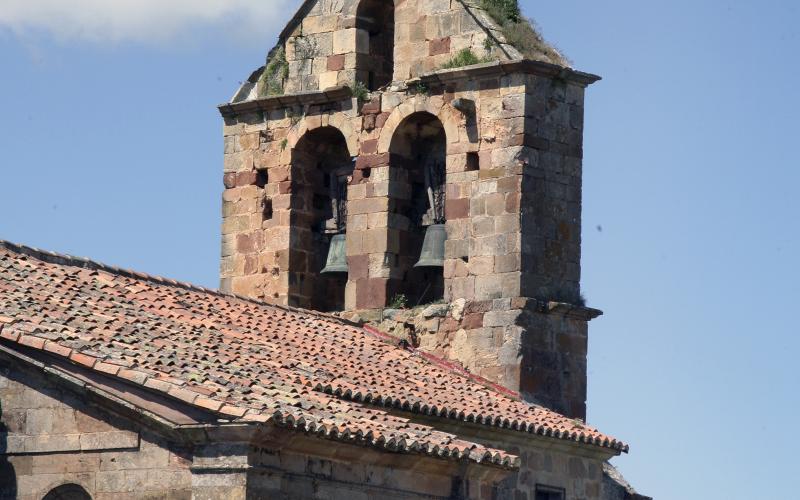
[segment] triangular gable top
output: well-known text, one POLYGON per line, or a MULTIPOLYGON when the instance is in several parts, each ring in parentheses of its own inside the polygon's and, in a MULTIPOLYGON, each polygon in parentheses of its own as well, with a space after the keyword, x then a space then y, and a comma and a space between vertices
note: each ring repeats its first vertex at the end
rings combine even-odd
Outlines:
MULTIPOLYGON (((503 17, 502 0, 456 0, 443 6, 419 8, 410 25, 427 25, 425 29, 413 27, 414 33, 410 35, 398 25, 395 40, 394 81, 404 81, 441 68, 465 49, 472 51, 481 62, 532 60, 568 67, 568 61, 560 52, 542 38, 533 22, 521 16, 503 17), (435 44, 443 40, 442 47, 419 53, 419 41, 435 44), (458 19, 455 23, 448 22, 448 16, 458 19)), ((363 71, 353 66, 346 66, 336 73, 325 67, 325 56, 342 55, 349 50, 357 52, 364 43, 358 34, 345 34, 355 31, 358 8, 362 1, 305 0, 281 32, 278 43, 268 54, 266 64, 254 72, 236 93, 231 102, 239 102, 269 95, 291 94, 310 91, 319 91, 338 85, 350 85, 362 80, 363 71), (296 54, 294 43, 297 39, 312 40, 318 51, 310 57, 296 54), (277 78, 281 83, 277 89, 265 89, 266 78, 277 78), (352 47, 343 48, 342 40, 352 36, 352 47), (320 33, 320 23, 329 27, 331 33, 320 33)), ((364 65, 363 59, 356 64, 364 65)))

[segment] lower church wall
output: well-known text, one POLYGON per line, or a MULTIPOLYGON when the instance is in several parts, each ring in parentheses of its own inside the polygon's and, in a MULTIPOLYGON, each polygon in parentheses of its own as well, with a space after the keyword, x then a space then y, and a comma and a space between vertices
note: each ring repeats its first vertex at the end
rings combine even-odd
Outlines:
POLYGON ((40 500, 57 487, 71 484, 78 485, 96 500, 117 500, 157 498, 191 499, 191 457, 181 450, 173 448, 157 436, 138 430, 125 421, 81 400, 73 393, 27 371, 18 371, 0 359, 0 495, 0 499, 40 500))

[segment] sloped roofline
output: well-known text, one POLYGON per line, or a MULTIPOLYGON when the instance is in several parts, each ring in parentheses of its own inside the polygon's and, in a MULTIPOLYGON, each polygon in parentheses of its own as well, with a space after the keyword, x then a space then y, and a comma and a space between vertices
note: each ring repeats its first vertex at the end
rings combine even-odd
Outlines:
MULTIPOLYGON (((372 441, 376 436, 366 436, 333 426, 327 426, 285 410, 279 410, 269 415, 201 396, 171 383, 160 381, 135 370, 125 370, 89 353, 73 349, 23 330, 12 328, 16 320, 0 314, 0 340, 55 355, 92 370, 109 375, 241 422, 274 422, 280 425, 326 437, 348 441, 372 441)), ((335 385, 315 386, 316 391, 369 407, 387 407, 420 415, 477 424, 491 428, 514 431, 524 434, 551 438, 616 454, 629 452, 629 445, 588 428, 563 430, 522 418, 499 414, 489 415, 443 405, 411 405, 403 398, 389 392, 366 393, 354 392, 335 385)), ((302 315, 312 316, 351 327, 396 349, 400 348, 375 329, 371 330, 332 315, 272 304, 247 297, 225 293, 183 282, 107 265, 88 259, 55 253, 0 240, 0 249, 31 257, 46 263, 104 272, 123 277, 246 302, 302 315)), ((456 370, 452 364, 415 350, 405 350, 432 365, 484 387, 504 398, 521 401, 519 395, 463 370, 456 370)), ((485 460, 497 465, 509 467, 508 456, 473 456, 469 450, 442 450, 436 446, 436 450, 424 450, 426 454, 454 456, 469 458, 478 463, 485 460)), ((421 443, 401 443, 381 441, 378 437, 377 445, 391 450, 399 446, 399 451, 419 452, 421 443)))

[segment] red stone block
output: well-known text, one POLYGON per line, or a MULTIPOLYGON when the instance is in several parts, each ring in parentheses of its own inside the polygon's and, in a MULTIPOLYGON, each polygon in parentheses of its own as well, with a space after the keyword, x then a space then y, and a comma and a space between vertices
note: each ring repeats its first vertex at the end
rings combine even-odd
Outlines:
POLYGON ((450 220, 460 219, 469 217, 470 209, 470 199, 466 198, 460 199, 447 199, 445 208, 446 218, 450 220))
POLYGON ((223 182, 225 189, 231 189, 236 187, 236 182, 237 174, 233 172, 230 172, 223 175, 223 182))
POLYGON ((279 183, 279 193, 282 194, 288 194, 292 192, 292 182, 290 181, 284 181, 279 183))
POLYGON ((451 39, 452 38, 448 37, 431 40, 429 43, 429 55, 432 56, 444 54, 448 54, 450 51, 451 39))
POLYGON ((349 275, 349 279, 354 280, 360 280, 368 278, 369 270, 369 255, 357 255, 348 257, 349 275))
POLYGON ((461 327, 467 330, 482 328, 483 326, 483 313, 472 313, 465 315, 462 321, 461 327))
POLYGON ((361 109, 362 114, 379 114, 381 109, 381 99, 380 95, 376 95, 378 96, 373 97, 370 101, 364 104, 361 109))
POLYGON ((386 303, 386 296, 388 280, 381 278, 376 278, 372 279, 366 279, 358 280, 356 287, 356 300, 358 309, 377 309, 385 307, 386 303))
POLYGON ((339 71, 344 69, 345 61, 345 54, 338 54, 336 55, 332 55, 328 57, 327 62, 327 71, 339 71))
POLYGON ((242 187, 252 185, 256 183, 257 177, 257 171, 250 171, 248 172, 241 172, 236 175, 236 187, 242 187))
POLYGON ((362 169, 371 168, 388 165, 389 161, 389 153, 382 153, 384 154, 366 155, 361 155, 357 157, 355 168, 358 169, 362 169))
POLYGON ((378 145, 378 139, 372 139, 361 142, 361 154, 376 154, 378 145))
POLYGON ((383 128, 386 122, 391 114, 390 112, 384 112, 376 116, 375 128, 383 128))

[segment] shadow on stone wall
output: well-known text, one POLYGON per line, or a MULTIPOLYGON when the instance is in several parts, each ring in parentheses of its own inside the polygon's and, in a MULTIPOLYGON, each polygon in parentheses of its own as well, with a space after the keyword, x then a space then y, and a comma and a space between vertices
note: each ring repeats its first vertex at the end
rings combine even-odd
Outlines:
POLYGON ((6 453, 7 447, 8 429, 2 422, 2 401, 0 401, 0 500, 7 500, 16 499, 17 495, 17 483, 15 471, 13 466, 8 460, 6 453))

